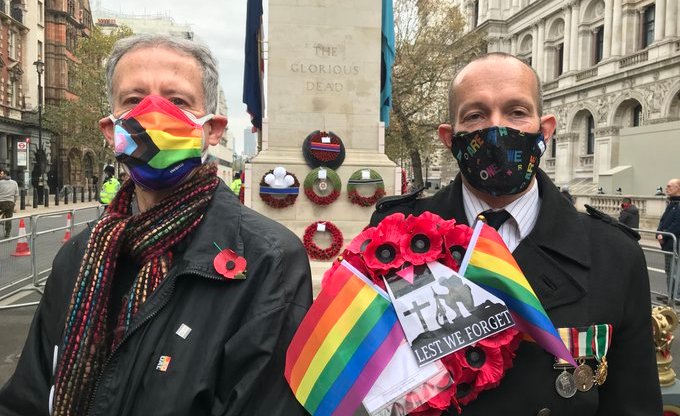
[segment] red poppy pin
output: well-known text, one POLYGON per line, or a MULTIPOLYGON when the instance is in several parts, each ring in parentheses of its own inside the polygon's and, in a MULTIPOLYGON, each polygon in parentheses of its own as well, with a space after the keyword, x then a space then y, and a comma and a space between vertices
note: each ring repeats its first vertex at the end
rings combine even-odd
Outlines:
POLYGON ((215 245, 220 251, 214 259, 213 264, 216 271, 227 279, 233 279, 242 280, 246 278, 246 267, 247 263, 245 258, 241 257, 231 249, 222 249, 215 243, 215 245))

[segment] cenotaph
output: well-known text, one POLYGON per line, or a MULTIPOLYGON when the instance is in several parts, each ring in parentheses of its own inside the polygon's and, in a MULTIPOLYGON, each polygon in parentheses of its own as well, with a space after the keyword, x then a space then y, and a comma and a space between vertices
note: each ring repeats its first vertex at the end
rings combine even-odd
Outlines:
MULTIPOLYGON (((245 204, 288 227, 301 238, 309 225, 317 221, 330 221, 341 230, 346 244, 367 225, 375 206, 363 207, 352 203, 348 197, 347 188, 349 178, 354 172, 372 169, 383 178, 386 195, 398 194, 401 188, 400 170, 384 153, 384 124, 380 120, 381 56, 381 2, 360 0, 269 0, 267 79, 266 91, 267 115, 263 120, 261 152, 246 167, 245 204), (302 145, 308 135, 316 130, 333 132, 342 140, 346 153, 344 161, 336 171, 343 183, 339 199, 326 206, 315 205, 304 193, 302 184, 312 169, 307 165, 303 156, 302 145), (295 204, 284 208, 273 208, 263 202, 259 195, 260 184, 267 172, 280 166, 295 174, 301 185, 295 204)), ((325 243, 321 232, 319 246, 329 243, 330 238, 325 243)))

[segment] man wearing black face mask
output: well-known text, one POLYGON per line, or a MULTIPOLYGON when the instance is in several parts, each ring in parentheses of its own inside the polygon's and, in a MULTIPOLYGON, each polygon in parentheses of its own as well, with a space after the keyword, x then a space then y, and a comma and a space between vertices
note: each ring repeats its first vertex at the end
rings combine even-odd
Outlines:
MULTIPOLYGON (((463 415, 470 416, 499 414, 528 415, 661 415, 661 401, 650 322, 649 283, 643 254, 636 241, 639 236, 597 211, 590 210, 590 215, 578 213, 539 167, 540 158, 558 123, 553 115, 542 115, 540 80, 532 68, 511 55, 496 53, 480 57, 463 68, 454 79, 449 90, 450 124, 441 125, 438 131, 440 140, 451 150, 462 171, 454 181, 430 198, 416 199, 416 193, 380 201, 371 220, 372 226, 394 211, 417 215, 428 210, 444 218, 471 225, 481 212, 500 233, 542 304, 554 326, 588 345, 589 336, 605 327, 611 330, 605 353, 588 353, 573 344, 567 346, 576 360, 605 377, 591 377, 571 391, 556 381, 563 372, 574 374, 574 367, 555 365, 555 358, 532 342, 522 341, 510 369, 495 389, 482 392, 476 400, 463 407, 463 415)), ((445 414, 456 415, 456 408, 451 408, 445 414)))

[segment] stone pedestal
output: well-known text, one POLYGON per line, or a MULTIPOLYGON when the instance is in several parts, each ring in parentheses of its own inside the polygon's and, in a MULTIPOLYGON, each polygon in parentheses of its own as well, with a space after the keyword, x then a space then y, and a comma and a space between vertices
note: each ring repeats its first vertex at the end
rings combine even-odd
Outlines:
POLYGON ((347 243, 367 224, 374 207, 364 208, 350 203, 347 192, 347 183, 351 173, 363 168, 370 168, 378 172, 384 179, 386 195, 393 195, 401 188, 399 169, 384 155, 384 125, 380 121, 381 3, 358 0, 339 1, 331 0, 269 0, 267 111, 267 118, 263 120, 262 150, 246 168, 246 184, 245 203, 263 214, 284 224, 301 237, 308 225, 316 221, 330 220, 341 229, 347 243), (327 206, 315 206, 304 194, 302 187, 305 177, 312 169, 305 163, 302 152, 302 145, 307 135, 315 130, 332 131, 343 140, 346 152, 344 163, 336 171, 342 180, 342 190, 339 199, 327 206), (259 197, 259 184, 264 174, 277 166, 282 166, 296 175, 301 184, 300 193, 295 204, 284 209, 275 209, 266 205, 259 197))

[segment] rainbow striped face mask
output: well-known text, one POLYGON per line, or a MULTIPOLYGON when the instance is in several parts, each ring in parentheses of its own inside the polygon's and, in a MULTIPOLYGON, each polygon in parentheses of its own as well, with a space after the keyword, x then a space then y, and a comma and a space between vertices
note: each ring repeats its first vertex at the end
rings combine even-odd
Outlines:
POLYGON ((203 125, 215 116, 211 114, 197 119, 193 114, 181 109, 162 96, 148 95, 131 110, 120 117, 109 116, 114 123, 114 152, 116 159, 125 165, 133 181, 144 188, 157 191, 171 188, 182 182, 192 170, 203 163, 207 155, 203 125))

